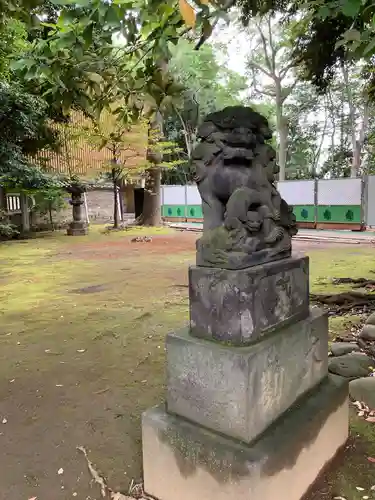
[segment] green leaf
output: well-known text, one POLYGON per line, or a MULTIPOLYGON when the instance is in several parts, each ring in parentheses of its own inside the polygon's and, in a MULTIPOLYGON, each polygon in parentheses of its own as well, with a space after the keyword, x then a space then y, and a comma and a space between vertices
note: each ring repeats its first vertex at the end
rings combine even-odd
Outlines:
POLYGON ((100 84, 103 82, 103 77, 97 73, 91 72, 87 72, 86 75, 89 80, 95 83, 100 84))
POLYGON ((93 38, 93 25, 91 24, 89 24, 84 30, 82 34, 82 36, 85 42, 86 46, 90 46, 92 44, 93 38))
POLYGON ((361 40, 361 34, 358 30, 354 29, 349 29, 351 30, 347 30, 344 34, 343 37, 345 41, 356 41, 360 42, 361 40))
POLYGON ((324 20, 330 16, 330 10, 326 5, 322 5, 319 9, 318 14, 319 17, 324 20))
POLYGON ((61 12, 57 22, 57 26, 61 27, 72 22, 76 19, 76 12, 73 10, 63 9, 61 12))
POLYGON ((55 5, 62 6, 75 4, 77 2, 74 0, 51 0, 51 3, 55 5))
POLYGON ((342 3, 342 11, 344 15, 350 17, 354 17, 358 14, 361 7, 361 0, 344 0, 342 3))
POLYGON ((111 26, 119 26, 120 29, 120 20, 117 11, 116 7, 110 5, 107 10, 104 21, 107 24, 111 26))
POLYGON ((369 56, 373 55, 375 52, 375 37, 365 48, 363 52, 364 55, 369 56))

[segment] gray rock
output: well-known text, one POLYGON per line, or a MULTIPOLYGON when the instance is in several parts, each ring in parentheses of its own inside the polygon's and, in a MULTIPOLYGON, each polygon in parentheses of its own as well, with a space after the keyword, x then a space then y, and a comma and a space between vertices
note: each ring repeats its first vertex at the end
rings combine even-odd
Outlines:
POLYGON ((358 352, 353 352, 351 353, 336 357, 331 358, 329 362, 328 369, 331 373, 347 378, 355 378, 366 377, 370 372, 370 367, 375 364, 373 359, 366 355, 358 352))
POLYGON ((375 325, 375 312, 374 312, 367 318, 366 323, 366 324, 373 325, 375 325))
POLYGON ((360 336, 362 339, 375 341, 375 325, 369 324, 365 324, 360 334, 360 336))
POLYGON ((354 400, 363 402, 371 409, 375 409, 375 377, 364 377, 351 381, 349 385, 349 391, 350 395, 354 400))
POLYGON ((360 349, 358 345, 353 343, 347 342, 333 342, 331 345, 331 352, 333 356, 341 356, 350 353, 354 351, 359 351, 360 349))

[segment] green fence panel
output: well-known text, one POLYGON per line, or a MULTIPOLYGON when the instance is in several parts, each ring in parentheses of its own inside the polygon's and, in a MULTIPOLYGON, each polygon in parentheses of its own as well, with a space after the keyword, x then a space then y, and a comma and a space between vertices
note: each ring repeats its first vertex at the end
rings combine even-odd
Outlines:
POLYGON ((310 222, 314 223, 315 221, 315 206, 313 205, 297 205, 293 207, 293 212, 296 218, 297 222, 310 222))
POLYGON ((342 223, 349 224, 351 223, 356 224, 361 223, 361 205, 324 205, 318 206, 317 215, 317 221, 321 223, 342 223))
POLYGON ((187 208, 187 218, 203 219, 202 205, 188 205, 187 208))
POLYGON ((162 215, 163 217, 174 218, 182 218, 186 217, 185 214, 185 209, 186 209, 185 205, 163 205, 162 208, 162 215))

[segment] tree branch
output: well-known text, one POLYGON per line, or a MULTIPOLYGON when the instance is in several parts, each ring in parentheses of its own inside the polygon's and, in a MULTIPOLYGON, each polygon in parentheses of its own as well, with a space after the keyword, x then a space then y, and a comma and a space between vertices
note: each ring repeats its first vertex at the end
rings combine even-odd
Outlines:
POLYGON ((269 34, 269 43, 271 51, 271 70, 275 75, 276 73, 276 57, 277 51, 273 43, 272 27, 271 22, 271 15, 268 15, 267 21, 269 34))
POLYGON ((264 69, 262 70, 272 78, 274 77, 273 66, 269 57, 267 43, 267 41, 265 37, 261 27, 259 23, 256 23, 256 26, 260 35, 262 43, 264 56, 265 58, 266 64, 268 68, 268 74, 264 69))
POLYGON ((283 94, 281 100, 282 105, 285 101, 290 95, 294 89, 297 83, 297 80, 296 80, 288 87, 283 89, 283 94))
POLYGON ((288 71, 295 66, 295 62, 293 61, 290 62, 290 63, 286 65, 283 69, 280 70, 279 74, 281 79, 285 77, 288 71))
POLYGON ((248 63, 249 65, 252 69, 256 69, 260 71, 265 74, 272 79, 274 79, 274 75, 269 71, 265 68, 263 67, 259 64, 255 62, 250 60, 248 63))

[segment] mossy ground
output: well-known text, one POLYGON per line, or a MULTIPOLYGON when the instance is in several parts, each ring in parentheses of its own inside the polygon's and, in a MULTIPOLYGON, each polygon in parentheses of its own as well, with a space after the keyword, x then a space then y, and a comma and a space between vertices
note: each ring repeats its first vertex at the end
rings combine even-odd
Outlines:
MULTIPOLYGON (((102 228, 93 228, 87 237, 68 237, 58 232, 29 240, 0 244, 0 499, 23 500, 36 496, 40 500, 66 500, 75 493, 78 500, 99 498, 98 488, 92 485, 83 456, 77 452, 76 446, 86 446, 90 456, 115 490, 126 491, 131 479, 142 477, 140 419, 141 411, 163 400, 165 373, 164 339, 167 332, 183 326, 188 321, 187 266, 194 262, 195 234, 174 233, 167 229, 140 229, 102 234, 102 228), (152 235, 151 243, 133 243, 129 240, 136 235, 152 235)), ((307 250, 311 257, 311 287, 316 292, 331 290, 331 277, 369 276, 373 261, 373 251, 367 247, 326 247, 296 243, 296 249, 307 250)), ((328 480, 332 490, 350 500, 362 499, 355 486, 370 487, 373 465, 366 457, 375 453, 375 436, 372 425, 353 419, 353 434, 359 446, 349 453, 342 469, 328 480)), ((330 328, 340 331, 348 326, 333 320, 330 328)), ((339 322, 357 321, 357 317, 348 317, 339 322)))

